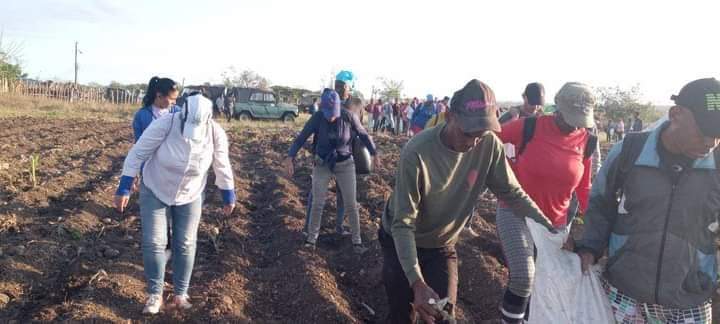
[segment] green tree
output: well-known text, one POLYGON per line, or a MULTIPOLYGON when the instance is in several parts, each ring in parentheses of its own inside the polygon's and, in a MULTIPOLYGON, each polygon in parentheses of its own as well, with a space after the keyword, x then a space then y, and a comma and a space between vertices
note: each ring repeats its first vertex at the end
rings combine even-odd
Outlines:
POLYGON ((269 89, 270 83, 266 78, 251 70, 238 71, 234 66, 229 66, 221 75, 225 86, 230 87, 258 88, 261 89, 269 89))
POLYGON ((604 121, 611 120, 617 121, 621 119, 625 121, 633 117, 636 112, 640 114, 640 118, 647 123, 652 122, 660 118, 661 113, 657 110, 653 104, 649 102, 642 102, 641 98, 642 94, 638 86, 634 86, 629 89, 624 89, 617 86, 615 87, 604 87, 596 89, 598 100, 598 105, 596 114, 600 116, 604 121))
POLYGON ((402 91, 404 90, 404 81, 400 81, 394 80, 387 78, 380 78, 381 86, 379 93, 381 98, 390 99, 400 99, 402 95, 402 91))
POLYGON ((2 30, 0 33, 0 78, 4 78, 12 80, 27 77, 27 74, 23 73, 20 62, 20 59, 22 55, 22 46, 20 43, 12 42, 4 42, 2 30))

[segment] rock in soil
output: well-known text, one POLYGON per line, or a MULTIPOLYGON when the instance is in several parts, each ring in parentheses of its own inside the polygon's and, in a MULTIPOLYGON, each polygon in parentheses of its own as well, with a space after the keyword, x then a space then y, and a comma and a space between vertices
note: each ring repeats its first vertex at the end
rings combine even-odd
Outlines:
POLYGON ((109 247, 106 247, 104 250, 103 255, 107 258, 115 258, 119 256, 120 255, 120 251, 109 247))
POLYGON ((25 254, 26 250, 26 248, 22 245, 17 245, 19 246, 12 247, 8 250, 8 254, 12 256, 22 256, 25 254))

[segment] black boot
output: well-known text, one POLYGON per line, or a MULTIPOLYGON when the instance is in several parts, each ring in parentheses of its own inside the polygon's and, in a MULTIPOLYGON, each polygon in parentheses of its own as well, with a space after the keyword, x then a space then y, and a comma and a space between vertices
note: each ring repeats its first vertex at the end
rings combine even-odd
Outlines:
POLYGON ((524 323, 526 316, 526 311, 528 307, 529 301, 529 297, 522 297, 517 295, 513 293, 508 290, 506 290, 503 298, 503 302, 500 308, 501 316, 503 323, 516 324, 520 323, 524 323))

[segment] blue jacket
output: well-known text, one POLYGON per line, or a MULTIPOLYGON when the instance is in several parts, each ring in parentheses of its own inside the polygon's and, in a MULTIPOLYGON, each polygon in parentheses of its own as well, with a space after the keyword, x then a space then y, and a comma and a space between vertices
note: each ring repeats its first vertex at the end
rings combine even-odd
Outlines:
POLYGON ((376 148, 374 143, 360 122, 358 116, 343 109, 341 109, 341 117, 332 123, 328 122, 321 111, 315 113, 305 125, 303 129, 298 135, 290 148, 288 155, 294 158, 307 140, 309 136, 314 134, 316 139, 315 154, 325 161, 330 163, 330 167, 334 166, 334 161, 340 158, 346 158, 352 155, 352 146, 353 132, 356 133, 360 140, 364 143, 371 155, 376 155, 376 148), (334 130, 337 126, 337 132, 334 130))
MULTIPOLYGON (((134 142, 137 142, 142 134, 147 128, 155 119, 155 118, 152 112, 152 106, 146 106, 141 108, 135 113, 134 118, 132 125, 134 133, 134 142)), ((176 105, 170 108, 170 113, 179 112, 181 108, 176 105)))
POLYGON ((631 165, 623 179, 615 176, 625 154, 622 141, 613 147, 594 182, 586 215, 583 237, 576 243, 579 249, 593 252, 598 259, 607 249, 608 255, 605 277, 614 287, 641 303, 658 304, 668 307, 684 309, 700 305, 711 298, 717 287, 716 239, 718 234, 718 215, 720 211, 720 174, 715 152, 694 161, 690 167, 664 165, 657 146, 661 145, 661 132, 666 124, 650 132, 643 146, 636 151, 639 155, 631 165))
POLYGON ((433 104, 424 104, 416 109, 412 117, 411 126, 416 126, 424 129, 427 123, 436 113, 435 108, 433 104))

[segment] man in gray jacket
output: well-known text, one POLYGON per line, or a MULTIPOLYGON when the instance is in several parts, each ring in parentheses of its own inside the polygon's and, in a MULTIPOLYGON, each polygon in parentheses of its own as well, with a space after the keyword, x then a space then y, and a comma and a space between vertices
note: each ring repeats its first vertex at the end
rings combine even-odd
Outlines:
POLYGON ((713 78, 695 80, 687 85, 673 98, 675 105, 669 110, 669 120, 651 132, 629 134, 624 140, 613 147, 593 186, 582 239, 576 243, 584 270, 607 252, 608 258, 604 278, 611 305, 618 323, 711 323, 711 298, 717 286, 716 245, 720 207, 720 149, 716 149, 720 141, 720 82, 713 78))

